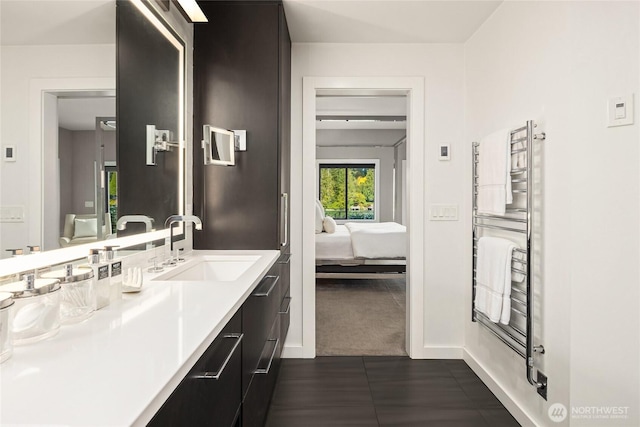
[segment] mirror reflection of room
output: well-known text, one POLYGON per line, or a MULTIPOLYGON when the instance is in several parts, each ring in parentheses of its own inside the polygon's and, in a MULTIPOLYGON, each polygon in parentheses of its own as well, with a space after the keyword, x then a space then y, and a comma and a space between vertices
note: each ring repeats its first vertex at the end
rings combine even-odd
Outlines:
MULTIPOLYGON (((185 70, 184 42, 178 32, 168 31, 144 2, 107 0, 85 1, 51 1, 43 2, 4 0, 0 2, 0 29, 2 90, 0 94, 2 148, 11 147, 12 159, 0 162, 0 258, 10 258, 13 248, 29 254, 29 245, 44 251, 79 245, 163 228, 166 217, 183 211, 184 203, 184 127, 184 84, 185 70), (158 154, 157 164, 149 166, 145 159, 145 133, 147 124, 170 132, 172 148, 158 154), (116 103, 122 111, 129 103, 134 111, 146 111, 147 116, 126 112, 116 126, 116 103), (116 15, 129 23, 116 34, 116 15), (117 52, 134 55, 135 60, 116 60, 117 52), (142 51, 155 51, 160 59, 137 54, 142 51), (153 111, 144 105, 157 105, 161 112, 153 111), (128 45, 128 49, 117 49, 118 44, 128 45), (138 94, 137 89, 144 89, 145 95, 138 94)), ((185 20, 180 16, 175 16, 172 25, 185 20)))
MULTIPOLYGON (((60 247, 67 247, 116 237, 117 205, 116 123, 115 116, 115 96, 91 97, 65 97, 59 96, 57 105, 58 129, 58 166, 59 180, 55 176, 45 177, 45 182, 59 185, 60 220, 58 231, 60 247)), ((44 194, 55 194, 54 190, 44 194)), ((46 115, 54 112, 45 111, 46 115)), ((45 237, 49 234, 45 229, 45 237)), ((53 243, 45 246, 53 247, 53 243)))

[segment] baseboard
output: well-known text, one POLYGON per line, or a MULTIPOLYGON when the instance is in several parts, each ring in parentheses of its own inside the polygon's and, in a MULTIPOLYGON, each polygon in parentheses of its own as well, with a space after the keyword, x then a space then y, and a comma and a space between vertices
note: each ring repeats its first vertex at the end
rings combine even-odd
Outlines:
POLYGON ((300 359, 311 358, 315 358, 315 351, 312 355, 306 348, 302 346, 291 346, 285 345, 281 357, 283 358, 300 359))
POLYGON ((522 409, 518 403, 510 397, 501 384, 494 380, 485 367, 480 363, 477 360, 467 349, 463 349, 463 359, 498 399, 517 421, 524 427, 535 427, 537 425, 524 409, 522 409))
POLYGON ((463 359, 463 347, 424 347, 417 350, 417 352, 413 352, 412 357, 414 359, 463 359))
MULTIPOLYGON (((463 359, 463 349, 460 347, 424 347, 415 354, 411 355, 413 359, 463 359)), ((315 358, 315 354, 311 354, 304 346, 291 346, 285 345, 281 358, 291 358, 295 359, 308 358, 315 358)))

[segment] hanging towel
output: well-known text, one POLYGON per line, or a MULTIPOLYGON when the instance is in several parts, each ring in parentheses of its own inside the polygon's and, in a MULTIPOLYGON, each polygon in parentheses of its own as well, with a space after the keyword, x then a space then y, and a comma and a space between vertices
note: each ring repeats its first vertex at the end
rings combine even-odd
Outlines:
POLYGON ((478 242, 476 270, 476 283, 475 306, 479 311, 487 316, 492 322, 505 324, 509 324, 511 309, 511 265, 512 253, 516 245, 509 240, 495 237, 481 237, 478 242))
POLYGON ((478 175, 478 190, 477 203, 478 213, 482 213, 498 215, 504 215, 506 211, 506 205, 513 202, 510 171, 511 173, 510 131, 504 129, 491 134, 480 141, 479 150, 479 161, 477 169, 478 175))

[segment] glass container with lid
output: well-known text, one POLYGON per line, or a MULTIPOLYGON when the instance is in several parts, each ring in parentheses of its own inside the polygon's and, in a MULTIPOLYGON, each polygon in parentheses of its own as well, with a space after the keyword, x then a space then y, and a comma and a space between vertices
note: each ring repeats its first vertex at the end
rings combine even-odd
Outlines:
POLYGON ((63 269, 52 271, 41 275, 42 278, 53 279, 59 279, 61 287, 60 319, 62 323, 73 323, 80 322, 92 316, 96 308, 96 296, 93 278, 93 269, 80 267, 74 268, 72 264, 67 264, 63 269))
POLYGON ((4 292, 0 292, 0 364, 11 356, 13 348, 12 341, 12 329, 11 331, 13 317, 14 301, 11 293, 4 292))
POLYGON ((11 293, 15 304, 14 309, 14 316, 12 324, 13 341, 14 345, 26 344, 42 340, 54 335, 58 332, 60 324, 60 282, 55 279, 35 279, 33 273, 25 276, 24 281, 16 282, 0 286, 0 292, 6 292, 11 293))

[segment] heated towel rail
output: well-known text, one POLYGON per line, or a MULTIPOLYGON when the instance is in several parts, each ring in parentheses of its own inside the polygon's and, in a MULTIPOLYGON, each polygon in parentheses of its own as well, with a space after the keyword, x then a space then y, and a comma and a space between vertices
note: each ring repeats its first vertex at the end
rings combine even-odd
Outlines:
POLYGON ((482 325, 514 351, 525 359, 527 380, 538 389, 546 389, 546 380, 540 381, 534 378, 534 353, 544 354, 543 345, 534 345, 533 322, 532 253, 533 161, 533 141, 546 139, 544 133, 534 134, 535 125, 533 121, 527 121, 526 125, 510 131, 511 156, 525 155, 524 165, 512 165, 511 174, 514 201, 507 207, 505 216, 482 214, 478 213, 477 206, 478 183, 477 166, 481 159, 478 151, 479 143, 473 142, 473 211, 472 215, 473 231, 473 277, 472 320, 482 325), (513 250, 519 253, 513 257, 511 272, 524 275, 524 280, 520 283, 511 281, 511 309, 512 315, 508 325, 493 322, 475 308, 477 251, 478 241, 486 230, 490 230, 494 234, 517 241, 521 241, 521 248, 513 250))

